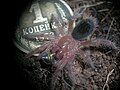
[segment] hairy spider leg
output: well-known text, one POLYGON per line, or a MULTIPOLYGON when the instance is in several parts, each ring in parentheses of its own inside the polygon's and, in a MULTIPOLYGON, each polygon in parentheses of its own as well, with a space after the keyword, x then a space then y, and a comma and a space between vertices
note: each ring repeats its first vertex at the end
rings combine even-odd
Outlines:
POLYGON ((81 58, 82 58, 84 63, 86 63, 86 64, 91 66, 91 68, 95 70, 96 69, 94 64, 90 57, 90 54, 84 52, 83 50, 79 49, 79 54, 81 58))
POLYGON ((28 58, 32 56, 34 55, 32 54, 40 53, 47 49, 47 47, 48 47, 50 42, 48 42, 39 47, 35 49, 28 53, 25 57, 28 58))
POLYGON ((101 45, 108 46, 106 47, 111 47, 113 49, 117 50, 117 47, 114 42, 111 41, 106 39, 96 38, 92 38, 90 42, 89 41, 89 46, 99 47, 101 45))
POLYGON ((61 36, 65 35, 64 28, 64 21, 63 23, 59 22, 62 20, 60 18, 52 14, 51 17, 51 22, 56 24, 54 25, 58 27, 54 29, 55 34, 56 36, 60 36, 61 34, 61 36))

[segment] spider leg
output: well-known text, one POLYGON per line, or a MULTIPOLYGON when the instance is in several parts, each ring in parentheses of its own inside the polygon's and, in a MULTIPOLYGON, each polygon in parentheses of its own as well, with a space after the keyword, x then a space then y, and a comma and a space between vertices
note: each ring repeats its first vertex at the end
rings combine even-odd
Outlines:
POLYGON ((93 62, 90 57, 90 53, 89 52, 85 53, 83 50, 79 49, 79 51, 80 57, 84 60, 82 61, 86 63, 86 64, 91 66, 91 68, 95 70, 96 69, 93 62))
POLYGON ((65 34, 63 30, 64 30, 64 24, 60 22, 62 20, 60 18, 52 14, 51 17, 51 22, 56 24, 54 25, 57 26, 54 31, 56 36, 63 35, 65 34))
POLYGON ((87 40, 87 41, 80 42, 81 46, 87 47, 91 46, 95 47, 99 47, 100 45, 104 45, 112 48, 113 49, 117 50, 118 48, 115 44, 115 43, 109 40, 103 39, 98 39, 92 38, 91 40, 87 40))
POLYGON ((80 48, 84 47, 88 47, 91 46, 91 40, 87 40, 85 41, 78 41, 78 46, 79 44, 80 48))
MULTIPOLYGON (((43 55, 44 57, 45 54, 49 54, 52 49, 53 44, 48 44, 45 49, 46 50, 44 50, 40 52, 39 53, 38 58, 37 56, 37 60, 41 59, 43 55)), ((44 47, 43 46, 43 48, 44 48, 44 47)), ((53 52, 52 53, 53 55, 53 52)))
POLYGON ((113 49, 117 50, 118 48, 115 44, 115 43, 109 40, 103 39, 93 39, 95 40, 91 40, 91 46, 94 46, 99 47, 100 45, 104 45, 112 48, 113 49))
POLYGON ((34 55, 32 54, 40 53, 46 50, 49 45, 49 41, 48 43, 46 43, 39 47, 28 53, 25 57, 28 58, 32 56, 34 55))
POLYGON ((73 20, 74 19, 75 20, 82 17, 82 16, 86 9, 86 7, 84 8, 79 8, 74 10, 73 20), (81 10, 82 10, 82 11, 81 12, 81 10))
POLYGON ((57 68, 55 72, 57 72, 63 69, 67 63, 72 62, 74 60, 75 56, 76 55, 72 52, 74 51, 69 51, 71 52, 68 52, 64 54, 62 59, 57 62, 54 66, 57 68))
POLYGON ((68 63, 68 59, 64 57, 62 58, 64 59, 62 59, 55 64, 54 66, 58 68, 55 70, 62 70, 67 63, 68 63))

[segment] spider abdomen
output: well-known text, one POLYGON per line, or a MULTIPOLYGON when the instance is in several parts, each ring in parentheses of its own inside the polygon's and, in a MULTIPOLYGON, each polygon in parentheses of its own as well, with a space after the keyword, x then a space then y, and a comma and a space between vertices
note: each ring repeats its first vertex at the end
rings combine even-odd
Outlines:
POLYGON ((90 19, 84 19, 82 20, 77 24, 72 33, 72 37, 77 40, 82 40, 86 38, 91 34, 92 34, 92 33, 94 29, 94 22, 90 19))

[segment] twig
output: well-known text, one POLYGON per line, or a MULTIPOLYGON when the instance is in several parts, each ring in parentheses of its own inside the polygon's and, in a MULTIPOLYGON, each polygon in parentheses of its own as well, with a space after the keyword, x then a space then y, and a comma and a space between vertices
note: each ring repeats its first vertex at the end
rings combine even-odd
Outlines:
POLYGON ((112 7, 112 8, 108 13, 101 21, 102 22, 107 18, 109 14, 113 11, 114 7, 112 7))
POLYGON ((108 89, 109 90, 109 87, 108 83, 110 75, 113 73, 114 69, 113 69, 108 73, 106 81, 103 87, 103 90, 105 90, 105 87, 107 87, 108 89))
POLYGON ((72 86, 65 81, 64 78, 62 78, 63 82, 68 86, 72 88, 72 86))
POLYGON ((51 83, 52 87, 51 85, 51 90, 54 90, 55 88, 55 84, 56 86, 57 80, 59 80, 60 79, 57 74, 59 73, 55 74, 57 75, 53 74, 52 75, 51 83))
POLYGON ((105 12, 110 10, 108 9, 101 9, 103 10, 98 10, 98 12, 105 12))
POLYGON ((109 28, 108 32, 106 36, 106 39, 108 39, 109 34, 112 26, 115 19, 113 18, 109 28))
POLYGON ((62 79, 64 83, 68 86, 72 88, 72 87, 69 83, 68 84, 64 78, 63 73, 63 69, 62 72, 62 79))
POLYGON ((105 2, 100 1, 102 2, 98 2, 94 4, 90 5, 85 5, 81 7, 85 7, 84 8, 86 7, 87 8, 100 5, 104 3, 105 2))
POLYGON ((112 52, 112 50, 109 50, 109 51, 104 54, 108 54, 112 52))
MULTIPOLYGON (((83 13, 86 9, 87 8, 99 5, 103 4, 105 2, 98 2, 98 3, 90 5, 91 4, 84 5, 79 8, 85 8, 83 11, 83 13)), ((79 10, 80 10, 81 9, 79 9, 79 10)))
MULTIPOLYGON (((94 4, 89 5, 91 4, 84 5, 79 8, 75 10, 74 11, 75 15, 76 13, 77 12, 83 8, 82 12, 74 16, 78 16, 76 17, 81 16, 82 16, 82 15, 85 11, 86 9, 92 7, 103 4, 105 2, 98 2, 94 4)), ((83 3, 84 3, 84 2, 83 1, 83 3)))
POLYGON ((118 49, 118 51, 116 55, 118 56, 120 53, 120 49, 118 49))

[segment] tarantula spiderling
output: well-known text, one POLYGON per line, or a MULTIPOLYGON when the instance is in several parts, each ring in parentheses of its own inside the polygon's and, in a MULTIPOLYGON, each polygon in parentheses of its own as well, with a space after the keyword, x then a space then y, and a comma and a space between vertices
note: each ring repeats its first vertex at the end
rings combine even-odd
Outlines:
MULTIPOLYGON (((67 23, 68 25, 68 30, 66 34, 63 29, 64 29, 65 23, 61 24, 60 25, 59 18, 54 16, 54 15, 51 16, 52 20, 53 23, 54 21, 57 27, 58 25, 58 27, 55 31, 54 29, 55 35, 55 36, 44 35, 44 39, 48 39, 48 42, 45 43, 41 46, 37 48, 31 52, 26 55, 27 58, 32 56, 37 53, 39 54, 37 58, 38 59, 42 59, 46 52, 50 52, 52 54, 48 55, 47 58, 51 55, 53 56, 51 57, 55 57, 56 61, 56 62, 52 65, 56 67, 56 71, 62 70, 65 66, 67 63, 72 62, 76 59, 75 58, 76 54, 79 54, 81 58, 82 58, 84 62, 91 66, 92 69, 95 69, 95 66, 91 59, 89 55, 85 53, 82 49, 84 47, 90 47, 88 46, 98 47, 102 44, 108 46, 113 47, 111 48, 115 49, 117 48, 114 43, 109 40, 97 38, 93 38, 87 39, 88 35, 89 37, 95 29, 97 25, 96 24, 97 20, 95 16, 87 9, 86 11, 85 9, 83 13, 82 11, 82 15, 80 12, 75 12, 74 16, 73 16, 72 20, 71 20, 67 23), (79 17, 83 17, 82 18, 75 27, 74 29, 73 24, 79 17)), ((37 39, 41 39, 41 35, 37 35, 35 36, 26 36, 26 38, 31 38, 35 39, 37 36, 37 39)))

